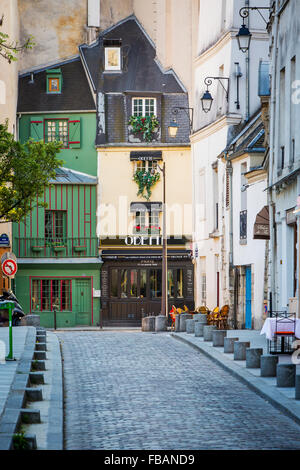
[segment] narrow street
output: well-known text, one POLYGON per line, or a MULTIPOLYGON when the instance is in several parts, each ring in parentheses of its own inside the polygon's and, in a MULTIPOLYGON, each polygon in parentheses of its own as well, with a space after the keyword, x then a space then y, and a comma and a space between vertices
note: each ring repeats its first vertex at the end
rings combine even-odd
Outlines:
POLYGON ((139 331, 123 331, 82 332, 57 332, 62 348, 64 366, 65 450, 175 450, 230 449, 300 449, 298 425, 209 359, 191 348, 174 340, 167 334, 146 334, 139 331))

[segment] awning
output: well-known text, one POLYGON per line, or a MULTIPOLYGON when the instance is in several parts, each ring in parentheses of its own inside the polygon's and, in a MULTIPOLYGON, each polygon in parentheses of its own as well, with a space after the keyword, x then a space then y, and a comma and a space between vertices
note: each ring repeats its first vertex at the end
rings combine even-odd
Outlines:
POLYGON ((162 203, 160 202, 132 202, 130 205, 130 212, 161 212, 162 210, 162 203))
POLYGON ((269 206, 264 206, 262 210, 257 214, 254 226, 254 232, 253 237, 254 239, 258 239, 269 240, 270 238, 270 233, 269 212, 269 206))
POLYGON ((157 161, 162 160, 162 151, 131 151, 130 154, 130 160, 133 161, 157 161))

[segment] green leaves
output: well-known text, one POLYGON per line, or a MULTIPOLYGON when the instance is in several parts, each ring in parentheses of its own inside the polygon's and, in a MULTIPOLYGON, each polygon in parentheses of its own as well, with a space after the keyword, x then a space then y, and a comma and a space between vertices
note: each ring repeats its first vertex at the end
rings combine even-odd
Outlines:
MULTIPOLYGON (((56 176, 55 169, 63 165, 63 161, 58 159, 57 155, 60 151, 60 144, 56 142, 47 143, 30 141, 24 144, 15 141, 13 135, 7 132, 7 123, 4 125, 0 124, 0 219, 7 221, 19 221, 32 209, 32 203, 38 195, 38 197, 44 196, 44 188, 49 185, 49 181, 56 176)), ((42 201, 39 205, 43 205, 42 201)))
POLYGON ((139 189, 138 190, 137 196, 141 195, 143 197, 147 200, 149 200, 151 196, 152 192, 151 189, 156 183, 160 178, 160 174, 157 172, 153 174, 149 171, 146 172, 142 170, 137 170, 134 175, 133 177, 134 181, 138 184, 139 189), (144 194, 144 193, 146 189, 147 194, 144 194))
POLYGON ((149 116, 131 116, 129 120, 129 124, 131 125, 133 129, 133 133, 136 134, 142 133, 142 138, 148 142, 149 142, 153 140, 153 135, 155 131, 159 126, 159 122, 157 118, 153 115, 149 116))
POLYGON ((29 37, 26 42, 22 45, 20 45, 17 41, 15 42, 11 42, 9 41, 9 37, 6 33, 0 32, 0 55, 3 57, 10 63, 17 60, 16 55, 19 52, 25 49, 32 49, 32 48, 35 44, 33 40, 33 36, 29 36, 29 37))

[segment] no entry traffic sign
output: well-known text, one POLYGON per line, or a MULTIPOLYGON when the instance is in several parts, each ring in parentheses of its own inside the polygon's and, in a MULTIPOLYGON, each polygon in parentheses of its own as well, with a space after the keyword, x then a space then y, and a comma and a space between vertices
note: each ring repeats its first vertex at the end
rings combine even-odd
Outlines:
POLYGON ((2 270, 5 276, 12 277, 16 274, 17 268, 17 264, 15 260, 11 259, 8 258, 7 260, 6 258, 2 264, 2 270))

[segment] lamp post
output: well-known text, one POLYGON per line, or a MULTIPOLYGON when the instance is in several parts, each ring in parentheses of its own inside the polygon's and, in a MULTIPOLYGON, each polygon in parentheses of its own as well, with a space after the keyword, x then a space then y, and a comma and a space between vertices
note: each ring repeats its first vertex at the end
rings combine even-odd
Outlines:
POLYGON ((226 94, 226 99, 228 103, 229 89, 229 77, 207 77, 203 80, 207 88, 203 95, 201 99, 202 104, 202 108, 205 113, 207 113, 211 110, 213 99, 211 94, 209 91, 209 87, 212 83, 212 80, 218 80, 224 90, 226 94), (227 89, 223 84, 223 80, 227 80, 227 89))
MULTIPOLYGON (((166 183, 165 179, 166 171, 165 162, 163 162, 162 168, 157 162, 156 165, 158 169, 159 169, 163 176, 163 220, 162 229, 163 227, 162 234, 162 289, 161 310, 161 314, 166 316, 168 319, 168 294, 167 287, 168 289, 167 282, 167 245, 166 222, 166 183)), ((154 168, 151 172, 155 172, 154 168)))
MULTIPOLYGON (((190 133, 192 133, 193 127, 193 115, 194 109, 190 107, 173 107, 172 109, 172 113, 174 116, 178 115, 179 111, 182 110, 186 113, 189 119, 189 123, 190 133)), ((177 135, 178 130, 179 126, 177 122, 175 116, 174 118, 170 123, 168 127, 168 131, 169 135, 171 138, 175 138, 177 135)))
POLYGON ((261 13, 260 10, 267 10, 271 11, 271 7, 255 7, 245 6, 240 9, 239 14, 243 19, 243 24, 242 24, 236 37, 238 41, 239 49, 244 53, 246 53, 249 49, 252 35, 249 30, 246 24, 245 25, 245 20, 249 15, 249 10, 254 10, 258 11, 258 12, 265 23, 268 24, 264 17, 261 13))

